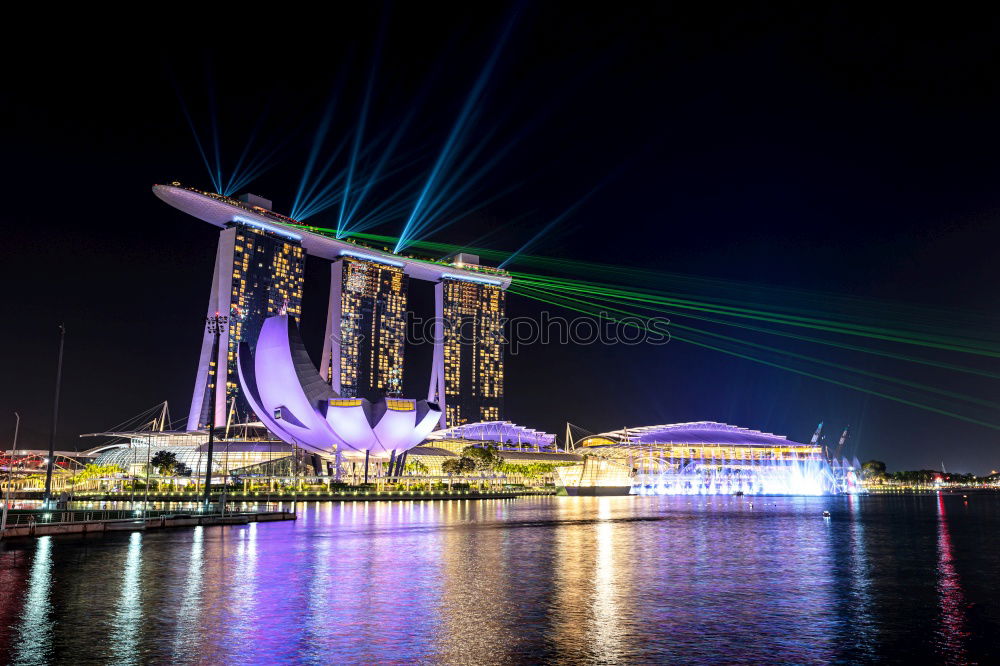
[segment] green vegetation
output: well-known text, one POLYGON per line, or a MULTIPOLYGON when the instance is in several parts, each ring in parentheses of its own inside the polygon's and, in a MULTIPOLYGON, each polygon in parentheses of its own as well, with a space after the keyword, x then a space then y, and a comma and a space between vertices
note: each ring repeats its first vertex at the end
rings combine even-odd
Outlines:
POLYGON ((424 463, 418 460, 414 460, 406 463, 404 467, 404 473, 414 475, 425 475, 429 474, 429 469, 424 463))
POLYGON ((905 485, 911 485, 930 484, 935 482, 939 477, 943 482, 950 483, 976 483, 977 477, 972 474, 960 474, 944 473, 934 470, 903 470, 894 472, 889 475, 892 480, 905 485))
POLYGON ((522 464, 505 462, 498 467, 498 471, 508 476, 516 476, 533 479, 552 474, 557 467, 566 466, 571 466, 576 463, 565 462, 553 463, 532 463, 522 464))
POLYGON ((442 463, 442 471, 447 474, 461 475, 473 472, 476 468, 476 463, 470 458, 462 456, 463 457, 449 458, 442 463))
POLYGON ((71 477, 67 483, 75 484, 96 479, 101 479, 123 474, 124 470, 119 465, 99 465, 91 463, 86 465, 83 469, 71 477))
POLYGON ((165 476, 190 476, 192 472, 191 468, 184 463, 178 461, 175 453, 166 451, 158 451, 152 458, 150 462, 151 467, 157 470, 160 475, 165 476))
POLYGON ((865 481, 872 481, 886 478, 886 466, 884 462, 875 460, 866 461, 862 466, 862 476, 865 481))
POLYGON ((950 484, 973 484, 984 480, 971 473, 964 474, 943 472, 936 470, 901 470, 893 472, 887 472, 886 463, 876 460, 870 460, 862 464, 862 477, 866 483, 875 485, 882 484, 890 484, 908 486, 931 485, 938 481, 950 484))
POLYGON ((499 453, 496 446, 491 444, 485 444, 482 446, 466 446, 462 451, 462 458, 469 459, 473 462, 475 471, 488 472, 493 472, 498 470, 499 466, 503 464, 503 458, 499 453))

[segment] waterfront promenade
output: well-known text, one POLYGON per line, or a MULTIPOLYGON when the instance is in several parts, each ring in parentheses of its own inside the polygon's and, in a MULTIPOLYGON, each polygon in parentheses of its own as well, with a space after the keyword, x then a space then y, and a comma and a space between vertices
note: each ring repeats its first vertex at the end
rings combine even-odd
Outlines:
MULTIPOLYGON (((251 503, 294 502, 420 500, 450 500, 511 499, 524 496, 544 496, 556 494, 556 488, 496 489, 478 490, 474 489, 448 490, 380 490, 360 487, 341 490, 287 488, 271 491, 212 491, 212 503, 217 503, 224 498, 227 503, 244 502, 251 503)), ((147 495, 141 491, 134 493, 130 491, 99 491, 72 494, 70 502, 131 502, 136 504, 149 503, 188 503, 201 501, 203 494, 199 491, 183 491, 151 492, 147 495)), ((41 501, 43 495, 40 491, 12 492, 12 500, 24 502, 41 501)))
POLYGON ((264 510, 202 513, 197 511, 112 509, 108 510, 80 509, 54 511, 34 510, 11 511, 7 518, 7 525, 0 532, 0 539, 23 538, 66 535, 81 536, 114 532, 220 525, 241 525, 253 522, 266 522, 295 520, 297 516, 295 510, 264 510))

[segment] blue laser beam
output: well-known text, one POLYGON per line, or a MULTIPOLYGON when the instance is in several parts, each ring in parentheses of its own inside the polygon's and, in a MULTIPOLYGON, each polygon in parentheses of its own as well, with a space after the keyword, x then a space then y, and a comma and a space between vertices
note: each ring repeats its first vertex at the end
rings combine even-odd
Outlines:
POLYGON ((360 190, 353 205, 341 219, 338 229, 338 234, 342 234, 352 227, 352 221, 374 185, 382 180, 381 174, 389 162, 413 117, 413 113, 409 112, 404 118, 366 180, 365 184, 360 190))
POLYGON ((313 137, 309 153, 293 202, 292 209, 293 213, 292 217, 297 217, 293 212, 299 209, 306 191, 310 184, 312 172, 315 167, 335 112, 344 80, 345 73, 342 68, 335 85, 313 137))
POLYGON ((483 93, 514 24, 514 17, 505 26, 492 53, 484 65, 478 77, 466 98, 421 192, 414 205, 412 213, 404 226, 394 251, 398 252, 406 247, 414 225, 423 213, 427 200, 432 194, 442 173, 446 170, 454 159, 456 150, 460 146, 472 120, 475 115, 475 108, 483 93))
POLYGON ((502 225, 498 225, 486 232, 466 243, 459 249, 444 255, 441 259, 449 259, 467 250, 473 251, 470 248, 484 247, 487 240, 502 231, 507 232, 509 226, 536 213, 537 209, 524 212, 508 220, 502 225))
POLYGON ((258 137, 261 127, 269 112, 269 108, 265 107, 257 118, 237 161, 231 172, 222 194, 229 196, 242 185, 244 164, 250 159, 250 161, 247 165, 248 170, 257 161, 250 157, 252 148, 258 137))
MULTIPOLYGON (((454 170, 455 175, 444 184, 425 208, 425 212, 414 226, 407 240, 407 245, 433 232, 439 231, 450 224, 439 222, 442 218, 453 215, 452 210, 463 202, 465 197, 472 189, 511 149, 513 142, 508 142, 503 149, 496 151, 491 158, 472 174, 466 173, 474 159, 490 140, 492 132, 470 154, 466 160, 454 170)), ((495 201, 498 197, 492 197, 482 205, 495 201)))
POLYGON ((180 85, 174 76, 172 70, 167 66, 167 72, 176 96, 179 105, 191 132, 199 154, 213 187, 216 192, 221 192, 222 188, 222 184, 216 176, 203 141, 191 114, 190 109, 185 101, 180 85))
POLYGON ((345 182, 336 228, 338 239, 341 235, 347 204, 350 196, 355 172, 369 112, 371 98, 379 62, 385 25, 383 21, 375 49, 357 125, 345 182))
POLYGON ((240 175, 239 177, 234 176, 229 188, 228 196, 247 186, 261 175, 274 167, 277 161, 276 156, 287 146, 287 140, 277 144, 268 152, 262 152, 253 158, 240 175))
MULTIPOLYGON (((298 207, 294 209, 298 214, 295 219, 304 219, 333 206, 340 202, 343 192, 339 190, 340 184, 346 178, 346 171, 340 171, 328 181, 320 187, 329 171, 334 165, 346 146, 348 137, 344 137, 326 161, 319 173, 312 179, 312 183, 304 194, 298 207)), ((386 137, 387 132, 382 132, 370 145, 361 150, 360 157, 365 158, 379 146, 386 137)))
POLYGON ((552 229, 571 215, 581 206, 595 194, 599 191, 611 180, 612 176, 608 176, 600 183, 548 222, 527 241, 523 244, 498 266, 504 268, 514 261, 518 256, 532 247, 552 229))
POLYGON ((218 114, 214 87, 209 66, 206 64, 205 77, 209 110, 209 116, 214 160, 215 178, 214 182, 218 184, 217 192, 222 193, 222 187, 224 180, 222 172, 221 159, 221 145, 218 123, 218 114))
POLYGON ((180 104, 183 114, 188 124, 197 147, 198 151, 214 188, 216 192, 221 192, 222 188, 215 175, 200 137, 190 112, 181 95, 179 89, 177 89, 178 100, 180 104))
POLYGON ((467 151, 463 160, 449 169, 450 177, 438 186, 433 197, 426 205, 424 212, 411 228, 408 238, 404 240, 404 247, 439 231, 462 217, 455 214, 455 208, 461 205, 476 185, 529 134, 536 130, 551 113, 551 109, 543 109, 532 121, 524 125, 516 135, 503 141, 500 147, 492 152, 490 159, 473 172, 469 173, 473 163, 488 146, 499 128, 499 123, 494 125, 480 140, 476 145, 467 151), (449 217, 453 220, 442 222, 441 220, 449 217))

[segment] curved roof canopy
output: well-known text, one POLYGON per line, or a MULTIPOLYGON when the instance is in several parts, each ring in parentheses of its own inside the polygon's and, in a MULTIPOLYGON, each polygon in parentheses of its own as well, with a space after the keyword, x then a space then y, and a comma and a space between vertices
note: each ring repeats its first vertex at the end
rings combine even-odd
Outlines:
POLYGON ((235 222, 265 229, 300 242, 308 254, 331 260, 349 256, 399 266, 411 278, 435 282, 446 278, 490 284, 506 289, 511 281, 510 275, 503 271, 486 267, 475 267, 413 258, 367 247, 345 239, 338 239, 302 228, 299 222, 286 216, 221 195, 175 184, 159 185, 153 187, 154 194, 168 204, 195 217, 223 228, 235 222))
POLYGON ((647 444, 685 444, 739 446, 809 446, 788 439, 783 436, 716 422, 698 422, 645 426, 611 431, 582 438, 577 443, 592 441, 592 446, 605 446, 647 444))
POLYGON ((433 432, 428 436, 427 440, 458 439, 504 443, 510 442, 541 447, 553 446, 556 435, 543 432, 522 426, 506 421, 490 421, 458 425, 433 432))

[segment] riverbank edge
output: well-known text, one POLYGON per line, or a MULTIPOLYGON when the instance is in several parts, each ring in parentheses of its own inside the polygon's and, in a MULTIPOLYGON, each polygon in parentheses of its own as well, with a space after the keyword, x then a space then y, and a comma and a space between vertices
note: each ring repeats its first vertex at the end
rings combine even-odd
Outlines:
POLYGON ((297 513, 288 511, 275 511, 273 512, 242 512, 219 514, 161 516, 145 518, 101 520, 86 520, 66 522, 36 522, 31 524, 8 527, 0 534, 1 540, 33 538, 45 536, 75 536, 80 537, 111 532, 138 531, 204 526, 229 525, 241 525, 253 522, 271 522, 297 519, 297 513))
MULTIPOLYGON (((519 497, 556 495, 556 489, 529 491, 331 491, 274 492, 258 491, 248 493, 227 493, 224 500, 228 503, 319 502, 340 501, 388 501, 514 499, 519 497)), ((202 502, 202 494, 179 492, 151 493, 147 496, 142 494, 108 492, 73 496, 69 501, 75 503, 90 502, 183 503, 202 502)), ((42 500, 42 493, 22 493, 13 493, 12 499, 23 500, 42 500)), ((222 493, 213 492, 211 498, 213 505, 222 500, 222 493)))

